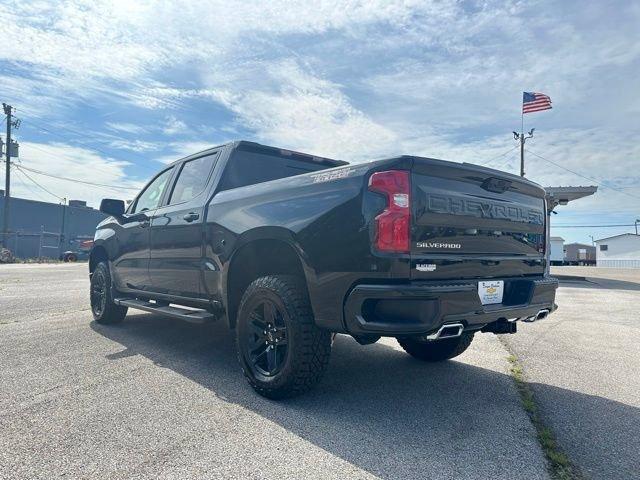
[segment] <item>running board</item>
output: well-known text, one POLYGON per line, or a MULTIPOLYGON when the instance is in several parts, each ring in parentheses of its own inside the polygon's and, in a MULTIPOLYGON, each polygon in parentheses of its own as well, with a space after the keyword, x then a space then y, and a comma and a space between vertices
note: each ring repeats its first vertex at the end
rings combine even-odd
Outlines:
POLYGON ((200 309, 191 309, 157 304, 150 301, 127 298, 115 298, 114 303, 118 305, 150 312, 195 323, 199 324, 213 322, 217 317, 210 312, 200 309))

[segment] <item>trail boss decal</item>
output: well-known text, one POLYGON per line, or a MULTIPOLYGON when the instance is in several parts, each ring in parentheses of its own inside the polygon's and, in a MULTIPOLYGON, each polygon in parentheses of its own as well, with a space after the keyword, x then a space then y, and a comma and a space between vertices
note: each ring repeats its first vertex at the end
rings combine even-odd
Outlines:
POLYGON ((313 183, 321 183, 344 178, 351 176, 355 171, 352 167, 346 167, 348 168, 339 169, 327 172, 314 175, 310 176, 313 178, 313 183))

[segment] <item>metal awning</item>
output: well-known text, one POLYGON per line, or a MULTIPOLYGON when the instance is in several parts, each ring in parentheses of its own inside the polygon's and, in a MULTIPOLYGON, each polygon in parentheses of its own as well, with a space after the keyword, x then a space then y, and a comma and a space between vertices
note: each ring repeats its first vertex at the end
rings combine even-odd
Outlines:
POLYGON ((565 187, 545 187, 548 209, 552 210, 559 205, 567 205, 569 202, 595 194, 597 190, 597 186, 569 186, 565 187))

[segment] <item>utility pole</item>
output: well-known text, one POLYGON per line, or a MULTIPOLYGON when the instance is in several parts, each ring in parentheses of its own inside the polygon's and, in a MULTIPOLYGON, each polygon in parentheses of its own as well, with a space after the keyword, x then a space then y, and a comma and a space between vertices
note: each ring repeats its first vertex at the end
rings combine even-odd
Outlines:
POLYGON ((513 131, 514 139, 520 142, 520 176, 525 177, 524 160, 524 148, 526 140, 532 138, 535 128, 532 128, 525 137, 524 130, 520 133, 513 131))
POLYGON ((9 212, 10 192, 10 168, 11 150, 12 146, 11 141, 12 111, 12 107, 4 102, 3 104, 4 112, 6 115, 6 145, 5 149, 6 159, 6 168, 4 204, 3 227, 3 246, 8 249, 9 212))

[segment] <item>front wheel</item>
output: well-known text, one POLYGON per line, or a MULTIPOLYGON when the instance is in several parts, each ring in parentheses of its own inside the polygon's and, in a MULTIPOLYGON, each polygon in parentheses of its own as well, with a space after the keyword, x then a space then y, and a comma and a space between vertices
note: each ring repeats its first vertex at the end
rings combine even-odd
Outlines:
POLYGON ((90 300, 92 313, 96 322, 102 324, 113 324, 121 322, 125 318, 127 311, 127 307, 116 305, 113 301, 111 290, 111 278, 108 264, 105 262, 99 262, 91 276, 90 289, 90 300))
POLYGON ((444 361, 455 357, 463 353, 470 345, 474 337, 474 333, 463 333, 460 337, 433 341, 423 340, 411 337, 397 339, 399 344, 407 353, 415 358, 425 361, 432 362, 444 361))
POLYGON ((248 381, 257 393, 271 399, 279 399, 299 395, 313 387, 321 378, 328 364, 331 347, 331 333, 319 328, 315 325, 307 293, 300 280, 294 276, 276 275, 261 277, 251 283, 243 295, 238 312, 236 339, 239 362, 248 381))

